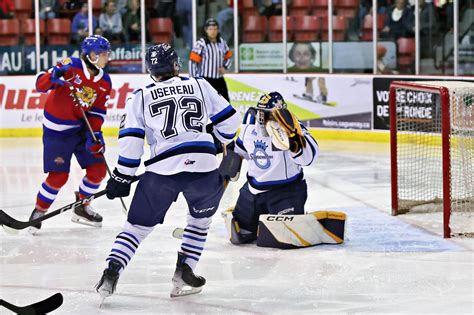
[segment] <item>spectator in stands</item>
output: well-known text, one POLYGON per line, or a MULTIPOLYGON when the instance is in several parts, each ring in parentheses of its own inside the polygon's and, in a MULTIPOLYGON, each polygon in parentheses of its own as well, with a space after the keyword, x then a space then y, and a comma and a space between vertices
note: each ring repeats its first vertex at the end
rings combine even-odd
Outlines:
POLYGON ((395 39, 395 40, 401 37, 414 37, 414 16, 413 11, 408 8, 406 4, 406 0, 395 0, 395 3, 388 11, 387 25, 384 28, 381 35, 384 37, 389 37, 395 39))
POLYGON ((294 43, 289 52, 289 56, 290 60, 295 64, 288 68, 288 72, 322 72, 322 69, 314 64, 316 60, 316 51, 312 44, 308 42, 309 43, 294 43))
MULTIPOLYGON (((116 9, 118 13, 122 16, 128 11, 128 1, 126 0, 114 0, 116 4, 116 9)), ((103 7, 106 5, 107 1, 108 0, 102 0, 102 2, 101 2, 103 7)), ((84 1, 86 0, 82 0, 84 1)))
POLYGON ((14 18, 14 4, 13 0, 0 0, 0 19, 7 19, 14 18))
MULTIPOLYGON (((228 5, 229 6, 218 12, 216 19, 220 27, 220 35, 228 42, 232 41, 234 30, 234 0, 227 0, 228 5)), ((243 1, 238 1, 238 7, 240 13, 243 8, 243 1)))
MULTIPOLYGON (((127 43, 135 41, 139 41, 141 38, 140 15, 140 5, 139 0, 129 0, 128 10, 123 17, 123 27, 125 40, 127 43)), ((147 20, 147 15, 145 12, 145 20, 147 20)))
POLYGON ((176 0, 176 24, 175 29, 178 37, 183 37, 184 42, 186 50, 191 49, 193 44, 192 39, 192 2, 188 0, 176 0))
POLYGON ((116 7, 116 3, 110 0, 105 4, 104 11, 99 18, 99 25, 103 32, 104 36, 108 39, 112 41, 119 41, 123 40, 122 35, 123 29, 121 16, 117 11, 116 7))
MULTIPOLYGON (((74 16, 71 27, 72 35, 72 39, 74 43, 81 43, 83 39, 87 37, 89 34, 88 11, 87 3, 82 3, 80 11, 74 16)), ((94 30, 94 34, 97 34, 97 30, 98 24, 97 20, 95 16, 93 16, 92 24, 94 30)))
MULTIPOLYGON (((154 0, 154 16, 157 17, 164 17, 171 18, 174 16, 175 8, 175 0, 154 0)), ((190 2, 192 1, 187 0, 190 2)))
MULTIPOLYGON (((420 52, 421 58, 428 58, 432 57, 433 53, 433 48, 437 40, 439 33, 439 18, 437 14, 436 9, 434 5, 431 0, 419 0, 420 15, 419 19, 420 27, 420 48, 421 46, 420 52)), ((412 8, 415 10, 415 7, 412 8)))
POLYGON ((52 19, 57 17, 59 12, 59 6, 56 0, 40 0, 39 3, 40 8, 39 15, 40 19, 52 19))
POLYGON ((399 72, 395 70, 393 70, 386 66, 384 60, 383 60, 385 56, 387 51, 386 47, 381 44, 377 44, 377 74, 399 74, 399 72))
MULTIPOLYGON (((282 15, 282 1, 280 0, 254 0, 254 4, 258 11, 261 16, 267 16, 267 17, 275 15, 282 15)), ((290 3, 291 5, 291 0, 287 0, 287 5, 288 7, 290 3)))
MULTIPOLYGON (((368 14, 372 15, 373 11, 372 4, 372 0, 361 0, 359 7, 358 17, 357 21, 357 25, 355 25, 355 28, 359 30, 359 33, 361 33, 364 21, 365 16, 368 14)), ((387 10, 387 0, 377 0, 377 14, 385 14, 387 10)))

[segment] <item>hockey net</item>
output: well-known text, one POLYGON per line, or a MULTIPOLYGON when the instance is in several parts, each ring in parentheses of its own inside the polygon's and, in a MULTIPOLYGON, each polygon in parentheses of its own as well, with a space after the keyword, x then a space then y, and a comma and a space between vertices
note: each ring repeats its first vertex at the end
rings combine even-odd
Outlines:
POLYGON ((396 215, 407 212, 430 213, 443 212, 443 237, 460 236, 473 237, 474 228, 474 83, 455 81, 441 82, 433 81, 421 82, 392 82, 390 89, 390 104, 392 199, 392 214, 396 215))

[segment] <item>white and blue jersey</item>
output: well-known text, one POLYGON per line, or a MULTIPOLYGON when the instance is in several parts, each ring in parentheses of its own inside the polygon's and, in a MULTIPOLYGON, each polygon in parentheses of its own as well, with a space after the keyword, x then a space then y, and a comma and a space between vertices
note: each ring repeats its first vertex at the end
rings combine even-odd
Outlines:
POLYGON ((300 123, 301 128, 307 142, 306 147, 296 153, 294 153, 288 150, 284 151, 278 149, 272 145, 271 137, 268 134, 263 126, 257 122, 255 116, 247 112, 244 117, 239 136, 236 141, 235 152, 244 158, 249 161, 248 167, 247 178, 250 192, 256 194, 301 180, 304 176, 302 166, 307 166, 313 163, 317 159, 319 150, 318 144, 305 127, 300 123))
POLYGON ((215 136, 223 143, 228 143, 233 139, 239 126, 240 116, 230 104, 206 81, 200 78, 188 78, 176 76, 165 81, 151 84, 142 89, 136 90, 128 100, 125 108, 126 112, 120 126, 119 143, 120 148, 117 169, 122 173, 128 175, 134 175, 141 162, 141 158, 144 152, 143 146, 145 136, 151 150, 151 157, 145 162, 146 170, 163 175, 169 175, 184 172, 208 172, 217 169, 216 149, 211 135, 205 132, 205 128, 209 121, 213 123, 215 136))

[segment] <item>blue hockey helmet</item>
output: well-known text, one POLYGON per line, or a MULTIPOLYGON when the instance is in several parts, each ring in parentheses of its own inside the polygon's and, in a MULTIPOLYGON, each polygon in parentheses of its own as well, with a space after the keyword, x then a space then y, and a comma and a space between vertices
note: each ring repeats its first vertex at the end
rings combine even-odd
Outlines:
POLYGON ((277 108, 286 108, 287 106, 284 100, 282 95, 278 92, 275 91, 268 93, 261 96, 257 104, 257 109, 260 110, 270 110, 276 107, 277 108))
POLYGON ((176 52, 169 44, 165 43, 161 43, 156 45, 149 47, 145 55, 145 60, 147 71, 152 75, 158 77, 167 74, 176 74, 180 69, 180 63, 179 58, 176 52))
POLYGON ((92 52, 99 54, 103 52, 110 52, 111 48, 110 42, 104 37, 100 35, 93 35, 86 37, 82 42, 81 47, 83 55, 88 55, 92 52))

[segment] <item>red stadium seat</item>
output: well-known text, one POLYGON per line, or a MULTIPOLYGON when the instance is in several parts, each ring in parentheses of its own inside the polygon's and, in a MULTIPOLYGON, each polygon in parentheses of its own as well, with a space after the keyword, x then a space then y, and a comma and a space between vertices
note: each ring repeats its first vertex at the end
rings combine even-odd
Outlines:
MULTIPOLYGON (((283 33, 282 31, 283 27, 282 22, 283 21, 282 16, 271 16, 269 20, 269 33, 268 40, 271 42, 282 42, 283 33)), ((287 28, 287 41, 292 41, 293 39, 293 32, 292 17, 287 16, 286 20, 287 28)))
POLYGON ((312 15, 319 17, 328 16, 328 0, 313 0, 312 13, 312 15))
POLYGON ((173 29, 173 24, 171 18, 151 18, 148 23, 148 30, 149 30, 152 42, 159 43, 163 42, 171 44, 172 43, 174 34, 173 29))
POLYGON ((7 19, 0 19, 0 46, 14 46, 18 45, 19 41, 19 38, 20 24, 19 20, 7 19))
MULTIPOLYGON (((35 20, 33 19, 27 19, 22 22, 22 27, 24 39, 24 44, 27 45, 35 45, 36 42, 35 37, 35 20)), ((45 33, 45 24, 44 20, 40 20, 39 22, 40 26, 40 43, 44 45, 45 33)))
POLYGON ((67 19, 48 19, 47 22, 48 44, 53 45, 66 45, 70 43, 71 29, 71 21, 67 19))
POLYGON ((103 8, 101 0, 93 0, 92 6, 93 11, 93 15, 97 18, 100 16, 102 9, 103 8))
POLYGON ((398 69, 402 71, 406 70, 411 71, 413 67, 415 59, 415 38, 400 38, 397 40, 398 58, 398 69))
MULTIPOLYGON (((373 21, 373 16, 371 15, 366 15, 364 18, 362 30, 362 40, 367 41, 372 41, 373 35, 372 37, 373 21)), ((385 14, 378 14, 377 17, 377 31, 379 32, 383 29, 385 22, 385 14)))
POLYGON ((243 21, 243 33, 242 38, 244 43, 255 43, 264 42, 267 28, 267 21, 266 17, 257 15, 253 15, 249 16, 244 16, 243 21))
POLYGON ((294 16, 294 40, 297 42, 307 42, 316 41, 319 36, 321 26, 319 17, 314 16, 294 16))
POLYGON ((14 0, 15 16, 16 18, 20 20, 24 20, 32 17, 33 7, 33 1, 31 0, 14 0))
POLYGON ((312 0, 292 0, 289 9, 289 14, 292 16, 305 15, 309 15, 311 10, 312 4, 312 0))
MULTIPOLYGON (((333 41, 343 41, 345 38, 347 27, 347 21, 345 17, 343 16, 333 16, 333 41)), ((328 40, 328 17, 326 16, 327 17, 322 17, 322 31, 321 40, 326 41, 328 40)))
POLYGON ((343 16, 347 18, 353 18, 356 16, 359 6, 359 0, 335 0, 335 6, 336 14, 339 16, 343 16))
POLYGON ((243 16, 253 16, 258 15, 258 11, 254 4, 253 0, 239 0, 239 2, 242 1, 243 3, 242 8, 243 12, 243 16))

